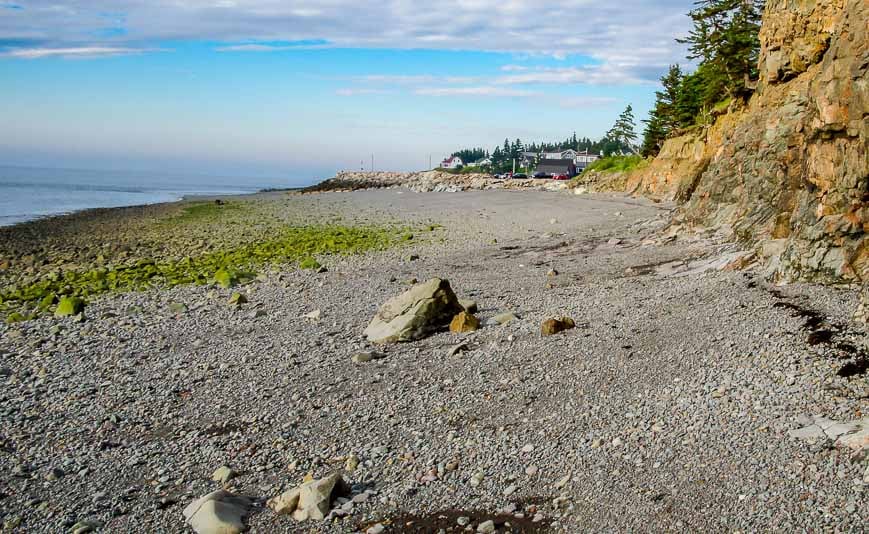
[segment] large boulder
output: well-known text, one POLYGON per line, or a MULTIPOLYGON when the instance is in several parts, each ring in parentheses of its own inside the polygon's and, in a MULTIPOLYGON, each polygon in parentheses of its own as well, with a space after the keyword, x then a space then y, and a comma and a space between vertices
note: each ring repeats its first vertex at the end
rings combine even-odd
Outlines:
POLYGON ((224 490, 218 490, 202 497, 193 502, 184 509, 183 514, 187 522, 197 534, 238 534, 246 530, 243 519, 249 512, 252 503, 248 498, 236 495, 224 490))
POLYGON ((409 341, 420 339, 450 324, 454 316, 463 310, 447 280, 434 278, 426 282, 415 285, 409 290, 385 303, 381 307, 364 332, 370 342, 379 344, 409 341))
POLYGON ((340 471, 336 471, 322 479, 305 482, 300 486, 285 492, 280 495, 269 500, 267 504, 276 514, 281 515, 291 514, 295 520, 300 522, 308 520, 323 520, 330 509, 331 503, 336 493, 344 490, 344 485, 340 471))

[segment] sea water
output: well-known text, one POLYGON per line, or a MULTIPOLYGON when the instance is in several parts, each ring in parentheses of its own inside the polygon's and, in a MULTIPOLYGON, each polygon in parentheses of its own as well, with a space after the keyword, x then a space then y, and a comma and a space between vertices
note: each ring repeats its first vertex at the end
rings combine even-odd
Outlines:
POLYGON ((0 227, 40 217, 77 211, 85 209, 139 205, 175 201, 187 196, 200 195, 226 195, 251 193, 270 188, 282 189, 309 185, 316 180, 309 178, 245 178, 219 177, 165 172, 101 171, 0 166, 0 227))

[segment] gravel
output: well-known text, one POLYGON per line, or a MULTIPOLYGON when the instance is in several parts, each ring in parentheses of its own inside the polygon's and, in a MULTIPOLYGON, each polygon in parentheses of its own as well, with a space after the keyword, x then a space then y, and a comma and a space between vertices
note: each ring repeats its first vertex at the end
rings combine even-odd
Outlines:
POLYGON ((672 241, 654 238, 669 216, 668 205, 612 196, 502 191, 418 194, 395 189, 319 195, 291 203, 303 216, 442 224, 444 228, 406 248, 355 257, 325 258, 326 273, 276 267, 243 290, 249 302, 227 307, 232 289, 190 287, 101 297, 88 305, 83 323, 48 316, 0 329, 0 525, 22 532, 66 532, 80 528, 117 532, 184 532, 183 507, 220 487, 259 500, 247 524, 256 532, 409 532, 464 531, 580 532, 586 530, 863 530, 868 520, 866 466, 822 440, 799 440, 787 436, 809 415, 847 422, 869 412, 867 376, 838 377, 848 348, 865 346, 865 333, 848 321, 858 297, 852 289, 805 285, 773 286, 758 273, 691 269, 688 274, 664 275, 654 266, 719 256, 733 247, 704 234, 672 241), (459 297, 476 300, 483 329, 467 334, 439 333, 418 342, 375 348, 361 334, 381 303, 407 289, 407 279, 448 278, 459 297), (326 522, 299 523, 264 508, 264 501, 300 484, 307 473, 317 478, 348 465, 348 491, 326 522), (830 341, 813 345, 797 308, 813 310, 832 331, 830 341), (542 338, 540 323, 561 316, 573 318, 577 328, 542 338), (231 466, 234 477, 211 480, 220 466, 231 466), (488 319, 508 312, 516 317, 502 325, 488 319))

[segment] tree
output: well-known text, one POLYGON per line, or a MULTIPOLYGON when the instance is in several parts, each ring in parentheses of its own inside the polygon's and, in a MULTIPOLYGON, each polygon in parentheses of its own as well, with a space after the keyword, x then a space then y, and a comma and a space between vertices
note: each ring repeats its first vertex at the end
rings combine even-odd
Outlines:
POLYGON ((635 145, 637 138, 635 121, 632 108, 632 105, 628 105, 618 118, 613 126, 606 135, 607 139, 618 145, 616 149, 611 151, 610 153, 626 149, 636 154, 637 152, 635 145))
POLYGON ((664 141, 682 128, 677 108, 683 81, 682 71, 679 65, 671 65, 667 74, 661 78, 662 90, 656 92, 656 101, 648 119, 642 121, 646 124, 640 153, 645 157, 657 155, 664 141))
POLYGON ((764 0, 699 0, 689 15, 695 25, 687 37, 676 41, 689 45, 689 58, 701 60, 698 72, 702 72, 706 89, 703 96, 703 105, 711 106, 726 98, 745 98, 752 93, 758 76, 757 65, 760 46, 759 33, 764 0))

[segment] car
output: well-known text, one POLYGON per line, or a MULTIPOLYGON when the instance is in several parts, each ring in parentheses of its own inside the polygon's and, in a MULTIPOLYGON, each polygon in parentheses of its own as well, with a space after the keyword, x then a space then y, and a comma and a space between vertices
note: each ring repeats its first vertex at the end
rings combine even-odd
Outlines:
POLYGON ((526 179, 528 178, 527 174, 523 173, 516 173, 512 175, 513 180, 514 179, 526 179))
POLYGON ((538 179, 550 178, 550 174, 545 172, 539 171, 538 171, 533 174, 533 178, 538 179))
POLYGON ((562 174, 557 174, 552 176, 552 179, 555 180, 568 180, 569 178, 567 174, 560 173, 562 174))

